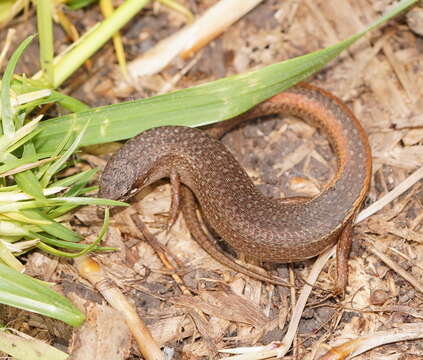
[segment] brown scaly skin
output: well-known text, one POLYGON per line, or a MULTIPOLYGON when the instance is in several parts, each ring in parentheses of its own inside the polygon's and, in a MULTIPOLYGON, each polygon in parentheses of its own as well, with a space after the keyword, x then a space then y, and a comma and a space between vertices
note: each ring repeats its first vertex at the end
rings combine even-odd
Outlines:
MULTIPOLYGON (((193 192, 199 204, 202 214, 213 229, 236 250, 258 260, 274 262, 292 262, 304 260, 318 255, 330 247, 340 238, 338 246, 338 291, 346 285, 347 260, 351 239, 351 224, 369 188, 371 173, 371 154, 365 131, 349 109, 338 98, 319 88, 305 84, 300 84, 256 106, 246 113, 222 123, 218 127, 207 130, 210 136, 197 129, 175 126, 166 126, 146 131, 127 142, 108 162, 100 180, 100 192, 99 196, 119 200, 127 199, 140 189, 164 177, 171 177, 173 190, 178 190, 180 181, 193 192), (336 153, 338 168, 336 174, 319 195, 309 200, 280 201, 267 198, 258 191, 248 176, 224 145, 212 137, 218 137, 238 124, 248 119, 275 113, 293 114, 323 129, 336 153)), ((199 235, 193 235, 200 244, 220 261, 236 270, 260 279, 276 283, 281 282, 268 276, 255 273, 236 263, 228 256, 225 262, 211 240, 199 235)), ((188 215, 187 224, 191 231, 198 234, 199 223, 197 218, 188 215)), ((176 205, 178 196, 174 196, 176 205)))

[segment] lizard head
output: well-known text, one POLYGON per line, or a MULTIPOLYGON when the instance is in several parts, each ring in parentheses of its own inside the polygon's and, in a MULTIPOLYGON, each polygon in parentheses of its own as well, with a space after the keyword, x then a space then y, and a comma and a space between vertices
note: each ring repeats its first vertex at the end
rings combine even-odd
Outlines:
POLYGON ((124 159, 116 159, 113 161, 109 161, 104 170, 100 178, 99 183, 100 187, 98 197, 123 201, 131 197, 139 190, 137 187, 137 174, 134 165, 124 159))

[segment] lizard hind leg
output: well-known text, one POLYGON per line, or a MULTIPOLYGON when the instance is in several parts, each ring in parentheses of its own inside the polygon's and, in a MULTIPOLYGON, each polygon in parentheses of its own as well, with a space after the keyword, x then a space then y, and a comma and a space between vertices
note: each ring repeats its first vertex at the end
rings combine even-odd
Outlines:
POLYGON ((176 170, 172 169, 170 173, 171 195, 171 204, 169 214, 169 218, 167 226, 167 231, 169 231, 175 223, 179 214, 180 210, 181 200, 181 186, 180 177, 176 170))
POLYGON ((348 265, 349 257, 351 249, 353 237, 353 221, 354 217, 346 223, 346 224, 339 237, 337 245, 336 264, 336 281, 335 285, 334 292, 337 296, 339 294, 343 296, 348 282, 348 265))
POLYGON ((197 214, 197 210, 198 206, 194 196, 190 189, 185 186, 182 186, 182 197, 183 199, 182 210, 185 221, 190 232, 193 237, 202 248, 211 256, 220 263, 234 270, 257 280, 283 286, 291 287, 291 285, 281 279, 272 276, 268 274, 263 270, 258 268, 251 269, 245 265, 239 263, 232 257, 220 251, 215 242, 204 230, 197 214))
MULTIPOLYGON (((336 251, 336 276, 335 285, 333 291, 335 295, 344 295, 345 291, 348 281, 348 268, 349 256, 352 244, 353 228, 353 220, 355 217, 354 215, 346 224, 339 236, 338 239, 336 251)), ((298 196, 294 197, 286 198, 279 200, 283 203, 291 203, 304 202, 309 201, 311 197, 298 196)))

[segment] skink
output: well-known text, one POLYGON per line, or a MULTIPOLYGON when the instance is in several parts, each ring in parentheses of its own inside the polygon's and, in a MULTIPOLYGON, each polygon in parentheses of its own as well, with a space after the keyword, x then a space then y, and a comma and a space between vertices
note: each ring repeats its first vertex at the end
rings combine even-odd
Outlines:
POLYGON ((207 224, 236 250, 250 257, 263 261, 287 263, 304 260, 318 255, 338 241, 338 291, 346 285, 347 260, 351 243, 352 222, 367 193, 371 177, 371 153, 366 133, 357 119, 343 102, 329 92, 308 84, 299 84, 257 105, 247 112, 205 131, 181 126, 166 126, 147 130, 129 141, 109 160, 100 179, 100 189, 99 196, 119 200, 128 199, 142 188, 162 178, 171 178, 172 196, 171 216, 174 220, 178 212, 180 196, 184 192, 183 211, 188 227, 193 235, 203 248, 219 261, 238 271, 262 280, 279 283, 275 278, 255 271, 238 263, 217 249, 213 241, 204 231, 195 211, 196 201, 207 224), (277 113, 291 114, 299 117, 322 129, 327 136, 337 158, 337 170, 334 177, 314 199, 297 198, 280 200, 267 198, 259 192, 247 174, 223 144, 216 139, 244 120, 277 113))

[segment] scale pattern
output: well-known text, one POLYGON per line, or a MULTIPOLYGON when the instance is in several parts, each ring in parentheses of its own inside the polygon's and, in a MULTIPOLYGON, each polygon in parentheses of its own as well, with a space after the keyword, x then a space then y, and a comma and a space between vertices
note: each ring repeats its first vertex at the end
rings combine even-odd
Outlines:
POLYGON ((259 260, 275 262, 293 262, 316 256, 335 243, 340 232, 348 221, 352 219, 365 197, 369 187, 371 172, 371 154, 366 134, 359 122, 348 108, 338 99, 322 89, 306 84, 300 84, 258 105, 248 112, 210 129, 209 133, 188 127, 166 126, 146 131, 127 142, 109 161, 100 179, 100 196, 112 199, 127 199, 136 191, 162 178, 170 176, 171 172, 176 172, 181 182, 193 192, 209 225, 236 250, 259 260), (319 195, 311 200, 285 203, 263 196, 257 189, 245 171, 221 142, 215 139, 241 122, 252 118, 276 113, 293 114, 319 127, 327 135, 337 157, 338 168, 336 174, 319 195))

